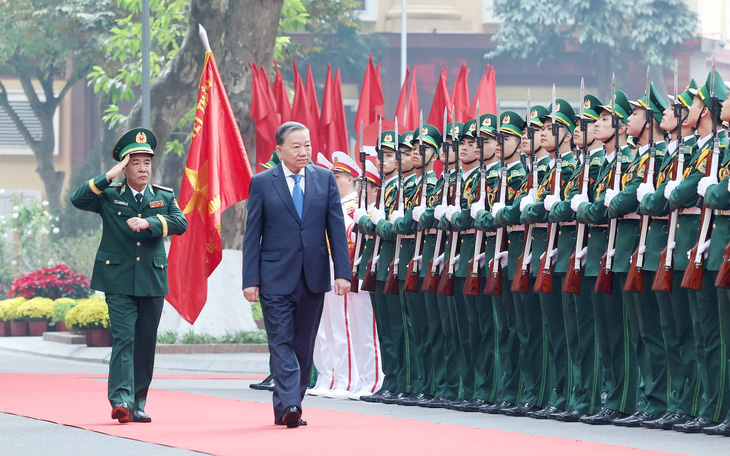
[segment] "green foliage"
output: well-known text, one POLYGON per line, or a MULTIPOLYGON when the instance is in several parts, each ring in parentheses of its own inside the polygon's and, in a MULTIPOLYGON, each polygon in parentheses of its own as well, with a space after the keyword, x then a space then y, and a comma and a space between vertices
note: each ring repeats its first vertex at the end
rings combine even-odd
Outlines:
POLYGON ((255 301, 257 302, 251 303, 251 305, 252 315, 254 320, 263 320, 263 314, 261 306, 260 301, 255 301))
POLYGON ((575 37, 584 49, 593 50, 597 48, 601 58, 609 57, 616 65, 622 61, 621 56, 628 50, 634 50, 642 54, 648 64, 665 66, 671 63, 671 54, 683 41, 692 37, 697 18, 682 0, 557 0, 549 2, 535 2, 527 0, 494 0, 495 13, 504 19, 492 39, 498 43, 497 49, 485 57, 490 58, 500 55, 540 63, 558 58, 565 52, 565 39, 575 37))
POLYGON ((186 344, 264 344, 268 342, 267 336, 265 330, 241 331, 231 333, 227 333, 223 336, 214 336, 206 334, 198 334, 191 330, 185 334, 178 336, 174 331, 167 331, 158 335, 157 342, 161 344, 174 344, 172 343, 186 344))
POLYGON ((19 316, 18 309, 21 304, 27 300, 22 297, 17 297, 0 301, 0 321, 9 321, 18 320, 19 316))
POLYGON ((40 297, 36 297, 23 302, 19 305, 17 310, 19 319, 27 321, 50 321, 54 315, 54 302, 52 299, 40 297))
POLYGON ((167 330, 167 331, 157 335, 157 343, 160 344, 173 344, 176 342, 177 338, 177 333, 174 331, 167 330))
POLYGON ((53 324, 61 322, 65 323, 65 319, 66 315, 69 310, 77 305, 78 301, 74 299, 68 298, 59 298, 54 301, 53 308, 54 312, 52 320, 53 324))
POLYGON ((74 237, 63 237, 54 243, 54 260, 61 264, 66 264, 70 270, 88 277, 92 276, 96 253, 101 239, 102 230, 97 228, 92 231, 86 232, 74 237))

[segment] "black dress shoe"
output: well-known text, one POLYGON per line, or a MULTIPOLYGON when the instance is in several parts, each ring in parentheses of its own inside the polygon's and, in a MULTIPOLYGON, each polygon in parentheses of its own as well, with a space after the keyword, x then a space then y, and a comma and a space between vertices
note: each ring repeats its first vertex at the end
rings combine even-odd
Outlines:
POLYGON ((483 399, 479 398, 474 398, 469 401, 459 409, 462 411, 467 412, 478 412, 481 407, 485 407, 491 405, 491 403, 483 399))
POLYGON ((123 402, 121 403, 117 403, 112 405, 111 419, 117 419, 120 423, 124 423, 132 421, 130 408, 127 403, 123 402))
POLYGON ((248 386, 252 389, 259 390, 269 390, 273 391, 274 387, 274 382, 273 375, 269 375, 267 378, 262 381, 258 383, 253 383, 248 386))
POLYGON ((508 403, 504 401, 500 401, 485 407, 480 408, 480 412, 484 413, 493 414, 498 414, 505 404, 509 404, 508 403))
POLYGON ((294 428, 300 426, 300 420, 302 413, 301 409, 298 406, 292 405, 286 408, 282 416, 281 420, 283 424, 287 426, 287 428, 294 428))
POLYGON ((498 413, 503 414, 508 410, 512 409, 516 407, 518 405, 508 401, 501 401, 501 406, 498 412, 498 413))
POLYGON ((549 404, 548 406, 536 411, 525 414, 528 417, 536 419, 548 419, 551 414, 558 414, 563 411, 549 404))
POLYGON ((519 417, 523 417, 527 415, 527 413, 536 412, 540 410, 539 407, 531 403, 523 403, 513 407, 500 410, 500 414, 501 413, 508 416, 519 417))
POLYGON ((426 402, 432 399, 432 396, 422 393, 418 393, 410 396, 396 403, 405 406, 416 406, 426 402))
POLYGON ((146 414, 143 410, 133 410, 131 413, 131 418, 133 422, 146 423, 148 423, 152 421, 151 417, 146 414))
POLYGON ((451 405, 448 408, 452 410, 461 411, 462 411, 462 407, 468 405, 468 400, 464 399, 459 399, 454 401, 453 401, 451 405))
POLYGON ((389 390, 381 389, 372 395, 368 396, 361 396, 360 398, 362 401, 376 403, 381 401, 384 397, 391 397, 394 393, 389 390))
POLYGON ((452 404, 451 400, 444 396, 441 395, 436 397, 421 404, 418 404, 419 406, 427 408, 448 408, 452 404))
MULTIPOLYGON (((307 426, 307 421, 303 419, 299 419, 299 423, 298 426, 307 426)), ((284 425, 283 421, 279 420, 281 419, 276 419, 278 420, 275 420, 275 425, 284 425)))
POLYGON ((579 420, 587 415, 577 410, 568 410, 570 411, 565 411, 557 415, 555 419, 562 422, 579 422, 579 420))
POLYGON ((558 416, 564 412, 566 411, 562 409, 560 409, 556 407, 554 411, 550 412, 548 415, 548 419, 556 420, 558 416))
POLYGON ((637 412, 625 418, 620 418, 613 420, 612 424, 617 426, 626 427, 641 427, 641 423, 646 421, 650 421, 656 419, 655 416, 646 412, 637 412))
POLYGON ((672 429, 679 432, 688 433, 700 433, 704 428, 709 427, 715 427, 718 423, 711 421, 701 417, 698 417, 693 420, 687 422, 683 424, 675 424, 672 429))
POLYGON ((727 420, 715 426, 710 426, 703 428, 701 432, 710 435, 717 435, 730 436, 730 420, 727 420))
POLYGON ((386 404, 396 404, 399 400, 403 400, 411 395, 408 393, 394 393, 389 397, 383 397, 379 402, 386 404))
POLYGON ((594 415, 582 417, 579 421, 586 424, 597 425, 608 425, 612 424, 614 420, 627 417, 628 415, 621 412, 605 408, 594 415))

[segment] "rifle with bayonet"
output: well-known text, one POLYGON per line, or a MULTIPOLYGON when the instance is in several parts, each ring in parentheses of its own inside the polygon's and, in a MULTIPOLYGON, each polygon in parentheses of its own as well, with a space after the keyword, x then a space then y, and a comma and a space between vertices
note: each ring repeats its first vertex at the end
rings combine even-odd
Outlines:
MULTIPOLYGON (((668 293, 672 292, 673 286, 673 279, 674 265, 673 256, 676 237, 676 227, 679 213, 679 209, 672 211, 669 217, 667 245, 660 254, 657 268, 652 285, 652 291, 660 291, 668 293)), ((675 119, 677 119, 677 125, 675 128, 678 138, 678 142, 671 175, 671 180, 681 179, 684 169, 684 150, 685 146, 681 128, 686 116, 683 116, 683 109, 684 105, 680 102, 678 95, 678 63, 675 59, 674 78, 674 90, 673 107, 675 119)))
MULTIPOLYGON (((478 296, 480 293, 480 286, 481 270, 479 257, 481 254, 484 232, 478 229, 475 235, 475 242, 473 255, 468 265, 468 274, 466 278, 463 290, 463 294, 467 295, 478 296)), ((486 175, 484 161, 484 138, 481 137, 480 130, 480 111, 479 100, 477 100, 476 112, 477 116, 476 138, 477 146, 479 149, 479 160, 480 162, 478 170, 479 193, 480 201, 486 202, 486 175)))
MULTIPOLYGON (((358 230, 356 239, 355 248, 351 272, 351 292, 355 293, 358 292, 359 276, 359 266, 363 251, 364 250, 365 240, 362 230, 358 230)), ((366 162, 366 156, 363 145, 364 138, 363 133, 363 122, 361 119, 360 128, 360 149, 359 153, 362 169, 362 173, 360 185, 360 195, 358 208, 367 210, 368 201, 367 200, 367 180, 365 176, 366 162)))
MULTIPOLYGON (((609 237, 606 251, 600 261, 599 269, 594 288, 595 293, 613 294, 613 252, 615 248, 618 219, 612 218, 609 224, 609 237)), ((622 153, 619 141, 620 119, 616 111, 615 78, 615 73, 612 77, 612 123, 614 130, 614 134, 615 160, 613 173, 613 188, 617 193, 620 191, 622 167, 622 153)))
MULTIPOLYGON (((418 283, 423 246, 425 239, 424 230, 417 229, 415 244, 415 249, 413 258, 409 263, 407 272, 404 283, 404 291, 418 292, 418 283)), ((419 140, 418 144, 419 152, 422 160, 420 190, 420 197, 419 206, 425 206, 427 201, 427 183, 428 175, 426 167, 427 166, 426 157, 426 147, 422 141, 423 133, 423 114, 421 110, 419 117, 419 131, 418 136, 419 140)), ((446 113, 443 118, 446 119, 446 113)))
MULTIPOLYGON (((524 229, 525 237, 523 250, 518 260, 519 267, 517 267, 512 281, 511 292, 529 293, 529 284, 530 262, 532 251, 532 240, 533 224, 527 224, 524 229)), ((532 169, 525 188, 529 190, 531 187, 536 196, 539 184, 537 166, 538 161, 535 152, 534 138, 536 129, 532 126, 531 101, 530 89, 528 87, 527 114, 527 134, 530 145, 530 160, 532 164, 532 169)))
MULTIPOLYGON (((497 230, 495 238, 495 245, 494 256, 489 263, 489 272, 486 276, 484 294, 502 296, 502 278, 501 255, 506 249, 505 227, 500 226, 497 230)), ((504 142, 504 136, 501 129, 500 109, 498 104, 498 109, 497 118, 498 118, 496 135, 500 146, 500 174, 499 203, 503 208, 506 202, 507 188, 507 166, 505 157, 504 142)))
MULTIPOLYGON (((455 268, 453 260, 456 254, 459 237, 459 232, 452 228, 449 239, 450 250, 448 259, 444 259, 444 269, 438 284, 437 290, 437 294, 454 295, 455 281, 455 268)), ((455 165, 456 178, 455 191, 451 203, 455 205, 461 205, 462 174, 459 168, 459 151, 457 146, 454 152, 456 158, 455 165)), ((476 126, 477 135, 479 130, 479 119, 477 119, 476 126)), ((452 122, 454 122, 454 108, 452 105, 452 122)), ((434 261, 436 258, 434 253, 434 261)))
MULTIPOLYGON (((367 266, 367 270, 360 288, 365 291, 375 292, 377 275, 378 259, 382 245, 382 241, 380 236, 374 235, 374 242, 372 254, 367 266)), ((378 193, 378 199, 376 203, 376 208, 381 209, 385 207, 385 193, 384 160, 381 140, 382 132, 382 118, 379 116, 378 135, 376 151, 379 162, 380 187, 378 193)))
MULTIPOLYGON (((637 249, 630 258, 631 266, 628 273, 625 285, 624 290, 639 293, 644 293, 644 282, 645 272, 643 268, 646 244, 651 218, 648 214, 641 215, 639 243, 637 249)), ((646 99, 646 125, 649 130, 649 159, 645 162, 644 177, 644 183, 651 183, 653 187, 656 185, 654 180, 656 157, 656 151, 654 138, 653 117, 653 109, 651 108, 650 95, 651 84, 650 81, 650 70, 647 66, 646 99)))
MULTIPOLYGON (((711 222, 713 210, 705 205, 703 201, 698 242, 690 251, 689 257, 691 261, 686 267, 681 284, 682 287, 700 291, 702 290, 702 280, 704 269, 704 255, 708 251, 709 247, 702 252, 700 249, 710 237, 712 226, 711 222)), ((710 83, 709 106, 712 119, 712 148, 711 162, 710 166, 705 168, 705 176, 717 176, 718 172, 720 151, 719 144, 719 138, 717 132, 717 117, 719 113, 719 108, 718 100, 715 93, 716 61, 714 53, 710 83)))
MULTIPOLYGON (((394 255, 389 266, 388 273, 384 289, 385 294, 395 295, 399 294, 399 277, 398 270, 402 236, 401 234, 396 234, 394 255)), ((395 150, 397 165, 397 173, 398 196, 395 210, 403 211, 405 207, 402 166, 402 153, 400 150, 400 145, 398 123, 398 119, 396 115, 394 122, 395 138, 395 150)))
MULTIPOLYGON (((540 262, 540 268, 537 274, 533 290, 540 293, 552 294, 553 262, 551 256, 552 251, 555 247, 557 235, 558 222, 550 222, 548 228, 548 241, 546 250, 540 262)), ((556 119, 556 102, 555 85, 553 85, 552 102, 552 132, 555 142, 555 167, 552 173, 551 194, 555 195, 559 195, 561 188, 561 174, 562 162, 560 149, 561 143, 559 139, 560 131, 560 126, 556 119)))
MULTIPOLYGON (((562 292, 574 294, 580 294, 581 290, 582 266, 582 261, 579 257, 580 253, 586 245, 586 224, 582 223, 578 223, 576 230, 576 242, 574 251, 569 260, 566 274, 563 281, 562 292)), ((580 127, 583 137, 582 154, 583 152, 583 167, 581 177, 581 185, 580 194, 587 195, 589 190, 590 174, 590 153, 588 149, 588 120, 584 114, 585 105, 584 101, 585 97, 584 80, 585 79, 581 78, 580 96, 581 104, 579 117, 580 127)))

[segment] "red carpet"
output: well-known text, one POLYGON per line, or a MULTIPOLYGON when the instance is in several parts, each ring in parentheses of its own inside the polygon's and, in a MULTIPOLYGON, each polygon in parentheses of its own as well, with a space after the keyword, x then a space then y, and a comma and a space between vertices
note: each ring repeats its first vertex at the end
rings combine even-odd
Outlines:
MULTIPOLYGON (((83 375, 0 374, 0 411, 81 428, 121 437, 219 455, 280 455, 293 450, 298 454, 323 456, 362 455, 446 455, 456 452, 460 454, 520 455, 603 456, 627 455, 632 456, 668 456, 665 452, 633 449, 626 447, 517 433, 370 415, 305 408, 304 418, 311 422, 308 427, 290 430, 273 424, 272 404, 241 401, 163 390, 152 390, 146 410, 155 420, 150 424, 118 424, 109 418, 110 408, 106 398, 105 376, 83 375)), ((155 378, 207 379, 258 378, 253 376, 192 376, 159 376, 155 378)))

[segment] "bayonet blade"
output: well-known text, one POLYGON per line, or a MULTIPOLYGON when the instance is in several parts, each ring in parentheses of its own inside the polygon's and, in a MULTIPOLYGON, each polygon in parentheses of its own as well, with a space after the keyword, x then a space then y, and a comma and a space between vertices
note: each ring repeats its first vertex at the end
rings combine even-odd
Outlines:
POLYGON ((678 101, 678 61, 679 60, 675 59, 674 70, 674 89, 673 93, 674 101, 676 104, 678 101))
POLYGON ((579 97, 580 109, 579 118, 582 120, 584 116, 584 109, 585 101, 584 103, 585 93, 584 83, 584 79, 582 76, 581 80, 580 91, 580 99, 579 97))
POLYGON ((612 83, 611 94, 612 112, 615 116, 616 114, 615 109, 616 101, 615 80, 615 73, 612 73, 612 83))
POLYGON ((713 51, 712 62, 711 80, 710 85, 710 99, 714 98, 715 90, 715 84, 716 58, 715 54, 713 51))
POLYGON ((646 89, 645 94, 646 98, 645 102, 647 111, 651 111, 650 102, 650 67, 651 66, 647 65, 646 80, 646 89))
POLYGON ((553 124, 555 123, 556 119, 556 92, 556 88, 555 84, 553 84, 552 91, 551 116, 551 120, 553 124))
POLYGON ((527 126, 529 127, 531 124, 531 97, 530 88, 528 88, 527 93, 527 107, 526 114, 527 126))
POLYGON ((382 117, 379 116, 378 125, 377 150, 378 149, 376 152, 379 153, 382 146, 381 140, 382 132, 382 117))
POLYGON ((396 114, 394 121, 395 141, 395 150, 399 152, 399 146, 400 144, 399 137, 398 118, 396 114))

